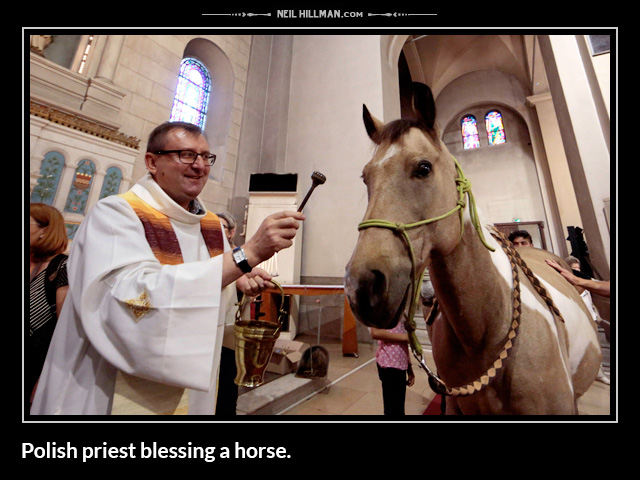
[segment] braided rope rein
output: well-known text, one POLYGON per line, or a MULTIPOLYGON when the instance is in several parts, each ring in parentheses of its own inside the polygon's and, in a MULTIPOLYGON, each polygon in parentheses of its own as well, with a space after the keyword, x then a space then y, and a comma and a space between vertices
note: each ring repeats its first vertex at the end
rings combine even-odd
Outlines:
POLYGON ((416 357, 420 362, 421 367, 426 368, 427 373, 436 384, 432 386, 437 393, 441 393, 452 396, 464 396, 473 394, 488 385, 502 367, 512 348, 520 326, 521 308, 520 283, 516 260, 509 242, 505 237, 506 242, 501 242, 502 249, 507 255, 511 264, 513 286, 512 293, 512 303, 513 305, 511 325, 506 340, 500 353, 492 365, 485 373, 475 380, 463 386, 455 387, 449 387, 438 377, 430 371, 424 362, 413 352, 416 357))
MULTIPOLYGON (((520 267, 533 286, 543 299, 551 311, 564 323, 564 319, 554 303, 551 297, 535 275, 521 257, 513 245, 503 233, 492 227, 491 233, 500 243, 503 250, 509 259, 512 272, 513 287, 512 294, 513 311, 511 327, 504 345, 497 359, 493 364, 482 376, 466 385, 458 387, 448 387, 439 377, 429 370, 423 360, 417 356, 414 350, 414 354, 433 382, 432 388, 438 393, 454 396, 470 395, 482 389, 497 375, 498 371, 502 368, 517 335, 521 319, 520 281, 517 267, 520 267)), ((429 316, 435 316, 434 310, 438 307, 436 302, 429 316)))
POLYGON ((509 245, 509 251, 511 252, 506 254, 514 257, 516 263, 522 270, 536 291, 545 302, 552 313, 559 318, 559 320, 565 323, 563 316, 553 301, 552 297, 547 291, 538 278, 522 258, 514 246, 503 233, 498 231, 495 227, 492 227, 493 230, 492 235, 502 243, 509 245))

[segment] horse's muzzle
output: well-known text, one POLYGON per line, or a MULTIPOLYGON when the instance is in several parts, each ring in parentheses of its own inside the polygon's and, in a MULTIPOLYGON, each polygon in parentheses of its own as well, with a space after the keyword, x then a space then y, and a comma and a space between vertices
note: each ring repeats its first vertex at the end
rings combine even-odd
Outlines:
POLYGON ((390 329, 396 326, 405 308, 408 295, 409 286, 398 296, 391 290, 388 278, 382 271, 374 269, 355 269, 348 266, 345 278, 345 290, 351 308, 355 316, 364 324, 370 327, 385 329, 390 329))

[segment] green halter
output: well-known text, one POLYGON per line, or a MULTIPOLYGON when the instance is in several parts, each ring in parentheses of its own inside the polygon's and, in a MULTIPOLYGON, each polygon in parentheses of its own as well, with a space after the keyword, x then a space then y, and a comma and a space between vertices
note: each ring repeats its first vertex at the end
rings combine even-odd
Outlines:
POLYGON ((458 242, 462 239, 464 232, 463 216, 466 205, 465 194, 468 198, 471 222, 484 246, 491 251, 496 250, 486 243, 477 214, 475 200, 471 188, 471 183, 465 176, 457 160, 453 157, 457 173, 456 183, 459 196, 456 206, 446 213, 437 217, 408 224, 396 223, 376 219, 363 221, 358 226, 358 231, 372 227, 381 228, 386 228, 400 234, 408 248, 412 266, 411 275, 411 299, 408 318, 406 324, 411 347, 415 355, 422 356, 422 348, 415 333, 415 323, 414 318, 421 285, 422 272, 418 275, 414 250, 411 242, 407 233, 408 230, 439 221, 459 211, 461 229, 458 242))

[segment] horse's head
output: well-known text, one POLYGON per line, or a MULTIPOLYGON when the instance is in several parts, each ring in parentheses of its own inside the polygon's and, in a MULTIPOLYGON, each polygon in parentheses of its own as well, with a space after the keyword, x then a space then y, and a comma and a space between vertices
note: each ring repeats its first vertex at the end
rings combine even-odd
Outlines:
MULTIPOLYGON (((364 221, 376 219, 406 225, 443 215, 456 206, 458 198, 455 161, 439 138, 435 122, 435 106, 430 89, 422 84, 414 84, 413 107, 415 118, 397 120, 386 125, 373 118, 364 105, 363 116, 366 130, 376 147, 373 157, 364 168, 362 177, 368 189, 368 205, 364 221)), ((392 328, 397 324, 411 295, 410 283, 412 268, 408 246, 399 231, 387 228, 366 228, 361 230, 353 255, 346 268, 345 285, 350 305, 355 315, 366 325, 381 328, 392 328)), ((443 219, 406 231, 413 246, 417 271, 422 272, 430 255, 443 255, 454 249, 459 239, 461 226, 459 215, 450 215, 443 219)))

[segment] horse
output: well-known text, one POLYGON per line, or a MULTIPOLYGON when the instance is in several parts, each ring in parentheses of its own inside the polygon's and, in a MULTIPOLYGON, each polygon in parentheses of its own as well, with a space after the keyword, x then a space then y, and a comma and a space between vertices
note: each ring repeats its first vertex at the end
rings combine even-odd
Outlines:
POLYGON ((382 124, 363 104, 363 119, 366 130, 375 147, 372 158, 364 167, 362 177, 367 188, 368 204, 354 251, 345 269, 345 291, 353 314, 366 326, 391 329, 409 312, 411 322, 420 288, 421 272, 428 267, 438 307, 428 329, 438 378, 446 393, 446 414, 483 415, 573 415, 578 413, 577 401, 597 377, 602 357, 594 322, 575 288, 544 261, 549 258, 566 265, 557 255, 531 247, 515 247, 488 229, 477 212, 470 185, 458 163, 440 139, 433 96, 428 86, 413 83, 413 117, 382 124))

